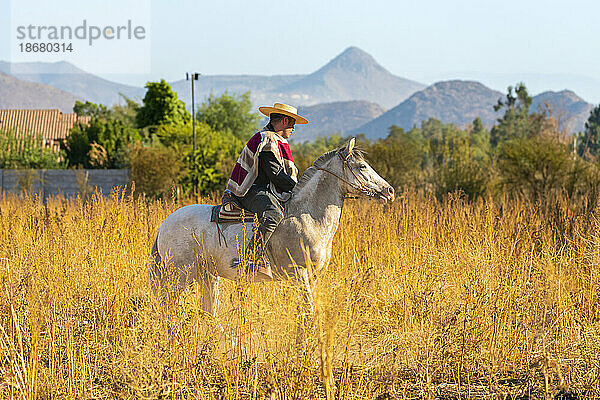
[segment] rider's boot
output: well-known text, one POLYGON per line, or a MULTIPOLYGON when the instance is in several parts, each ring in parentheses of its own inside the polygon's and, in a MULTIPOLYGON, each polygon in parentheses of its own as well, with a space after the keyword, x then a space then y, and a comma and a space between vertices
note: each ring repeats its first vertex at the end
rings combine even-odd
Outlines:
MULTIPOLYGON (((273 279, 272 271, 270 263, 265 255, 263 242, 261 233, 255 230, 253 237, 247 247, 245 252, 246 268, 246 274, 251 275, 255 273, 264 278, 273 279)), ((234 266, 239 266, 239 260, 234 260, 234 266)))

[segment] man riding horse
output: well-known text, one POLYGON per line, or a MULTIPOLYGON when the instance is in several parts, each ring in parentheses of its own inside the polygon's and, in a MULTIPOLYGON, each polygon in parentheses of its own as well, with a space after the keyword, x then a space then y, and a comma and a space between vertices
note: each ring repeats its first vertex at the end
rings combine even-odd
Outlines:
POLYGON ((283 210, 280 200, 286 201, 297 181, 297 175, 298 171, 293 162, 291 150, 287 141, 294 129, 295 124, 307 124, 309 120, 297 114, 297 108, 281 103, 276 103, 271 107, 259 107, 259 111, 270 119, 269 123, 260 131, 253 135, 240 154, 227 185, 227 189, 238 201, 243 208, 257 215, 259 224, 258 229, 254 229, 254 235, 247 247, 245 253, 248 268, 266 276, 272 278, 271 266, 265 255, 265 247, 274 230, 283 218, 283 210))

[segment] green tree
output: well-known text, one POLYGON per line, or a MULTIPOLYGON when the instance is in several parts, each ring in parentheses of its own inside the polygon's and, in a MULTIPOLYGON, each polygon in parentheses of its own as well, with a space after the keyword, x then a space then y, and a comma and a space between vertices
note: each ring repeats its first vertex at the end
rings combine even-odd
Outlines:
MULTIPOLYGON (((192 121, 190 120, 184 123, 176 124, 160 125, 156 127, 153 138, 157 139, 162 144, 165 146, 176 149, 181 154, 183 154, 191 151, 193 138, 192 131, 192 121)), ((196 126, 196 136, 199 138, 206 134, 210 129, 206 124, 198 123, 196 126)))
POLYGON ((197 113, 197 120, 210 126, 212 130, 221 132, 228 131, 240 139, 245 140, 251 136, 257 130, 259 122, 261 118, 258 113, 252 112, 253 106, 250 97, 250 91, 238 96, 230 95, 226 92, 218 97, 211 94, 199 107, 197 113))
POLYGON ((70 166, 81 166, 85 168, 123 168, 126 164, 124 150, 128 144, 140 140, 141 136, 137 130, 129 126, 125 125, 122 121, 109 119, 99 116, 93 116, 90 121, 89 125, 79 123, 72 128, 70 133, 65 140, 61 143, 61 147, 65 152, 66 158, 70 166))
POLYGON ((458 128, 453 124, 443 124, 441 121, 434 118, 430 118, 422 122, 421 127, 421 133, 427 144, 427 158, 425 168, 430 168, 438 166, 444 163, 448 147, 456 146, 459 140, 466 140, 468 136, 467 132, 458 128))
POLYGON ((424 138, 421 130, 414 128, 407 132, 402 128, 392 125, 389 130, 389 135, 384 139, 380 139, 371 144, 367 148, 367 156, 372 167, 394 187, 420 186, 422 182, 421 172, 427 160, 428 151, 427 146, 427 142, 424 138))
POLYGON ((134 101, 122 96, 125 101, 125 106, 116 105, 111 108, 86 101, 85 103, 77 101, 74 107, 74 111, 78 116, 91 116, 89 124, 79 123, 73 127, 65 140, 61 144, 61 148, 65 151, 67 163, 71 166, 81 166, 85 168, 122 168, 126 166, 126 149, 129 144, 142 139, 139 131, 133 126, 138 106, 134 101))
POLYGON ((124 123, 126 126, 135 127, 136 123, 136 118, 139 105, 138 103, 122 94, 119 96, 124 100, 124 104, 116 104, 109 108, 101 104, 97 104, 87 101, 84 103, 77 100, 73 108, 74 113, 80 116, 101 117, 99 118, 118 120, 124 123))
POLYGON ((495 111, 504 110, 504 115, 497 120, 497 124, 491 129, 491 144, 494 148, 503 141, 534 136, 540 131, 540 116, 536 114, 530 114, 530 107, 532 103, 532 99, 523 83, 519 83, 513 92, 513 87, 509 86, 505 100, 499 99, 497 105, 493 106, 495 111))
POLYGON ((578 146, 578 153, 582 156, 596 160, 597 160, 600 154, 600 104, 591 111, 588 119, 585 124, 585 129, 578 146))
POLYGON ((484 160, 477 160, 473 157, 474 153, 473 149, 468 138, 447 138, 444 148, 444 155, 442 163, 436 166, 432 175, 432 181, 437 197, 441 198, 448 193, 459 191, 463 193, 471 200, 485 195, 487 191, 489 183, 489 172, 485 164, 484 160))
POLYGON ((187 193, 191 193, 192 188, 196 183, 200 193, 207 193, 220 192, 224 189, 233 169, 239 155, 245 143, 227 131, 225 132, 218 132, 208 128, 203 135, 197 138, 197 148, 195 153, 190 151, 187 155, 184 161, 187 168, 182 175, 180 181, 187 193))
POLYGON ((153 134, 153 127, 161 125, 168 125, 172 124, 176 125, 185 123, 191 118, 189 113, 186 109, 183 101, 179 100, 177 95, 170 86, 164 79, 159 82, 148 82, 145 86, 147 89, 142 106, 138 109, 136 118, 137 126, 140 128, 150 127, 153 134))
POLYGON ((100 105, 87 101, 85 103, 78 101, 76 101, 72 111, 79 116, 85 116, 100 117, 107 118, 109 115, 109 109, 105 106, 101 104, 100 105))
POLYGON ((344 140, 340 135, 332 135, 328 137, 319 137, 311 142, 296 143, 292 141, 291 145, 293 153, 294 163, 298 169, 300 175, 309 167, 313 164, 315 160, 323 154, 331 150, 341 147, 344 140))
POLYGON ((189 121, 184 124, 161 125, 157 127, 154 137, 164 146, 173 150, 180 156, 181 166, 178 177, 178 182, 182 187, 185 193, 192 194, 196 184, 199 192, 205 194, 222 190, 225 186, 237 159, 245 143, 228 131, 216 131, 206 124, 201 122, 196 123, 197 148, 194 155, 192 149, 192 123, 189 121))
POLYGON ((136 127, 136 121, 138 110, 140 106, 137 102, 133 100, 122 94, 119 95, 123 100, 125 104, 116 104, 111 107, 109 116, 113 119, 121 121, 127 126, 136 127))
POLYGON ((468 133, 469 137, 469 142, 472 153, 473 158, 477 160, 486 162, 489 161, 490 151, 490 131, 485 127, 483 123, 478 116, 473 122, 468 133))

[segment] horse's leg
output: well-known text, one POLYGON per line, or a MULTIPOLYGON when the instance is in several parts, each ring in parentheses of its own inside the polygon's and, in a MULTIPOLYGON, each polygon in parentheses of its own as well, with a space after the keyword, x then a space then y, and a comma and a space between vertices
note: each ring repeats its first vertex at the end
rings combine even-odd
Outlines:
POLYGON ((206 271, 203 278, 201 283, 202 287, 202 304, 203 310, 214 318, 216 315, 216 311, 218 302, 219 288, 219 284, 218 277, 207 271, 206 271))
POLYGON ((190 268, 189 267, 177 265, 175 261, 170 257, 166 259, 158 250, 158 236, 154 242, 151 253, 152 257, 148 272, 148 276, 151 287, 156 297, 160 300, 161 306, 163 310, 173 305, 181 291, 186 287, 190 268))
POLYGON ((172 265, 165 261, 158 250, 158 236, 154 242, 151 253, 152 257, 148 273, 149 281, 153 292, 160 302, 161 313, 164 313, 169 305, 176 296, 176 289, 173 285, 173 280, 169 273, 170 269, 172 265))
POLYGON ((219 286, 219 277, 207 270, 206 263, 200 262, 201 268, 194 277, 200 287, 202 295, 201 303, 203 312, 206 318, 203 318, 204 324, 207 330, 206 336, 207 340, 205 349, 211 354, 213 354, 218 345, 219 340, 217 339, 223 330, 219 322, 215 319, 218 304, 219 286))
POLYGON ((194 250, 195 254, 195 264, 193 274, 190 276, 199 283, 202 289, 202 308, 204 312, 209 314, 214 319, 216 313, 219 291, 218 273, 214 265, 214 260, 208 255, 203 241, 199 240, 194 233, 193 236, 195 246, 194 250))
POLYGON ((298 308, 299 320, 298 322, 296 342, 298 346, 301 346, 305 339, 307 326, 308 327, 311 322, 314 314, 314 303, 308 270, 307 268, 298 268, 296 277, 300 284, 302 292, 302 301, 298 308))

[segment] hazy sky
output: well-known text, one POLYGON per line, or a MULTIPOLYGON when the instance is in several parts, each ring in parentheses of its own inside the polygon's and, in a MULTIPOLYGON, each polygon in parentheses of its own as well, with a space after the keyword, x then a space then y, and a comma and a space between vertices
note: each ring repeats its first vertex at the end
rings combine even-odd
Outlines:
MULTIPOLYGON (((174 80, 184 77, 185 71, 193 70, 206 74, 275 74, 310 73, 326 63, 349 46, 357 46, 370 54, 393 74, 425 83, 452 77, 482 74, 547 74, 575 76, 600 81, 600 2, 591 0, 531 1, 436 0, 408 1, 351 0, 339 1, 316 0, 300 1, 253 1, 159 0, 140 2, 144 7, 150 5, 151 73, 143 76, 123 75, 111 77, 120 81, 141 85, 147 78, 174 80)), ((0 0, 0 59, 9 60, 10 17, 8 0, 0 0)), ((116 15, 136 18, 136 6, 119 1, 103 2, 109 11, 115 10, 116 15)), ((63 17, 69 10, 47 1, 27 0, 39 3, 49 19, 63 17)), ((89 7, 81 1, 70 1, 72 9, 89 7)))

